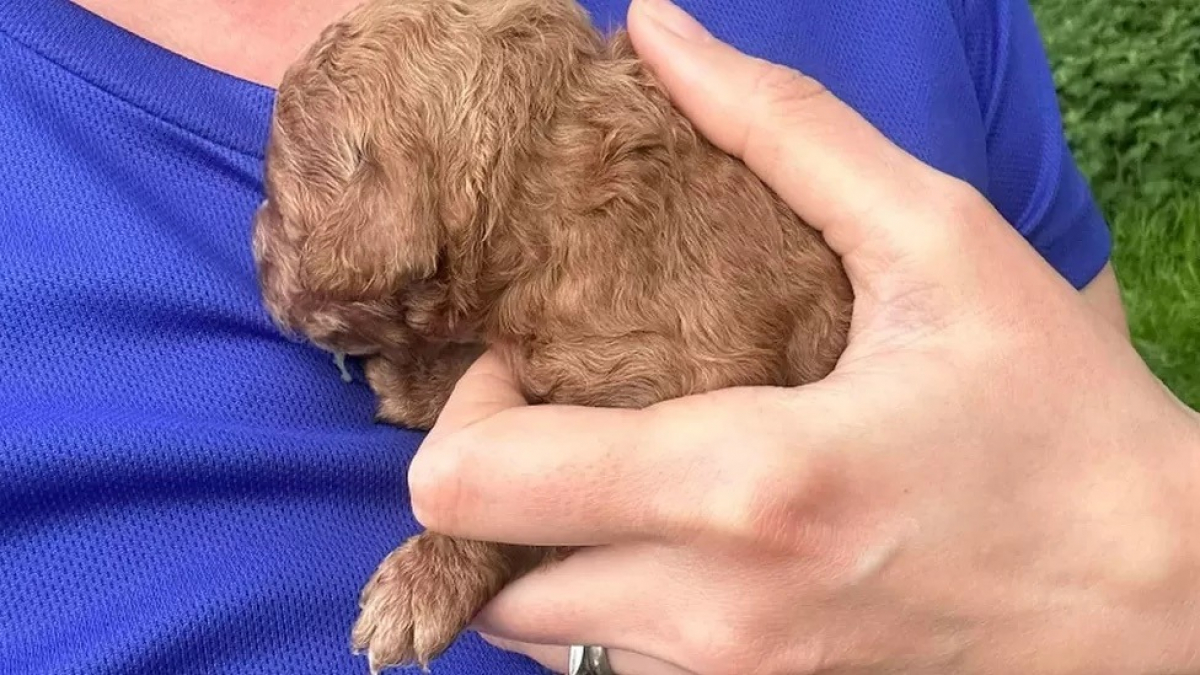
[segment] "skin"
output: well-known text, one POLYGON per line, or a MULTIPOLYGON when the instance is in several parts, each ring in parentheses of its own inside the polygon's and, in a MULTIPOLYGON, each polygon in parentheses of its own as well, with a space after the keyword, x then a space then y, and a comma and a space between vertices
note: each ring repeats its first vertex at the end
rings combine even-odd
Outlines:
POLYGON ((358 4, 360 0, 73 0, 76 4, 164 48, 221 72, 272 88, 278 85, 287 67, 320 32, 327 25, 358 4))
POLYGON ((1081 299, 975 190, 904 153, 811 78, 743 56, 715 40, 665 0, 636 0, 628 22, 636 47, 703 134, 743 159, 842 255, 857 295, 850 345, 834 373, 817 384, 791 389, 733 389, 671 401, 640 411, 525 405, 500 353, 487 354, 464 377, 409 472, 414 508, 426 527, 449 535, 515 543, 593 547, 509 586, 477 619, 476 627, 494 641, 564 671, 567 644, 605 644, 620 675, 807 673, 1135 674, 1200 672, 1198 513, 1200 416, 1183 406, 1146 368, 1113 318, 1081 299))
MULTIPOLYGON (((692 27, 659 0, 637 0, 628 20, 636 44, 704 134, 747 161, 844 255, 859 297, 851 346, 835 374, 817 385, 796 390, 732 390, 671 402, 641 412, 525 407, 497 354, 487 355, 465 378, 411 470, 414 507, 426 526, 451 534, 519 543, 601 545, 510 587, 477 621, 496 642, 564 670, 566 643, 609 644, 620 675, 671 673, 859 672, 1090 673, 1189 672, 1198 647, 1185 629, 1197 621, 1181 600, 1198 592, 1194 450, 1200 449, 1200 422, 1153 378, 1129 345, 1115 276, 1109 266, 1080 294, 1062 282, 978 194, 901 152, 813 81, 740 55, 692 27), (600 490, 577 476, 606 476, 600 490)), ((234 76, 270 87, 323 26, 357 3, 353 0, 77 0, 81 5, 170 50, 234 76)))

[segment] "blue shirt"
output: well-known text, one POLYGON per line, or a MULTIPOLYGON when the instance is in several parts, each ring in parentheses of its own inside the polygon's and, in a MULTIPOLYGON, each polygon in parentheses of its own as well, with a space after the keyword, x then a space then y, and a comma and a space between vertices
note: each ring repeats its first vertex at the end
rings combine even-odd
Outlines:
MULTIPOLYGON (((365 673, 365 661, 349 654, 348 635, 360 587, 383 556, 417 528, 409 509, 404 471, 422 436, 372 423, 373 397, 360 378, 346 385, 329 356, 276 334, 261 306, 249 247, 251 215, 261 198, 260 171, 273 91, 208 69, 129 34, 65 0, 0 0, 0 674, 365 673)), ((791 0, 693 0, 682 2, 717 34, 743 49, 814 75, 920 159, 973 183, 1068 280, 1083 287, 1106 262, 1110 243, 1107 229, 1064 144, 1051 77, 1025 0, 791 0)), ((469 634, 433 667, 434 674, 538 673, 531 661, 496 651, 469 634)), ((601 26, 613 26, 625 16, 627 0, 593 0, 585 3, 601 26)))

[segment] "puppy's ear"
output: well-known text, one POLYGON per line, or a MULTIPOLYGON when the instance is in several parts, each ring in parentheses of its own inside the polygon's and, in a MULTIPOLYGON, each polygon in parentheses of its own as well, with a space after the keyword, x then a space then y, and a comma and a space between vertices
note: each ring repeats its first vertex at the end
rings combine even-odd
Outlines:
POLYGON ((402 344, 415 288, 438 273, 444 230, 433 209, 436 203, 431 182, 420 178, 423 168, 414 156, 374 139, 381 130, 349 108, 328 87, 296 87, 281 90, 268 149, 265 183, 267 198, 255 218, 255 253, 265 302, 276 323, 289 332, 299 332, 325 347, 349 353, 369 353, 383 345, 402 344))
POLYGON ((385 300, 401 292, 406 285, 432 277, 437 272, 442 236, 441 227, 431 208, 430 181, 420 179, 416 158, 399 156, 383 156, 368 143, 358 143, 356 139, 338 139, 339 145, 348 145, 352 163, 323 211, 311 213, 313 224, 300 251, 300 283, 311 292, 331 300, 350 301, 385 300))
POLYGON ((297 284, 315 299, 338 302, 382 301, 400 291, 406 283, 431 277, 437 269, 443 229, 433 210, 437 203, 425 166, 412 137, 398 137, 394 128, 413 129, 411 120, 393 120, 398 111, 388 105, 395 83, 366 61, 355 69, 347 66, 368 58, 371 52, 353 45, 337 31, 329 31, 312 56, 297 63, 285 77, 277 95, 267 159, 267 187, 295 253, 297 284), (325 51, 338 47, 338 68, 325 51))

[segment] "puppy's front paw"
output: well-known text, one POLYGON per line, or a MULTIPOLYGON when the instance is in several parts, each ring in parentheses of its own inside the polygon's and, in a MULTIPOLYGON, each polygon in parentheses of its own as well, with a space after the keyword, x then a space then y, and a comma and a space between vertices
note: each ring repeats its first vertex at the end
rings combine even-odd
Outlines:
POLYGON ((407 361, 398 362, 388 357, 373 357, 364 366, 366 380, 378 398, 377 420, 412 429, 428 430, 432 428, 458 381, 471 364, 483 353, 483 345, 466 344, 425 345, 409 354, 407 361))
POLYGON ((476 615, 523 566, 515 559, 529 556, 513 555, 516 548, 461 540, 427 532, 413 538, 387 556, 377 569, 363 590, 360 601, 361 611, 352 633, 352 645, 357 654, 366 652, 371 672, 377 675, 382 668, 404 665, 418 665, 427 672, 430 662, 445 651, 476 615))
POLYGON ((378 401, 375 420, 409 429, 428 430, 434 425, 449 394, 448 389, 436 387, 437 383, 419 379, 424 371, 413 364, 398 364, 384 357, 373 357, 364 364, 364 374, 371 389, 376 393, 378 401))

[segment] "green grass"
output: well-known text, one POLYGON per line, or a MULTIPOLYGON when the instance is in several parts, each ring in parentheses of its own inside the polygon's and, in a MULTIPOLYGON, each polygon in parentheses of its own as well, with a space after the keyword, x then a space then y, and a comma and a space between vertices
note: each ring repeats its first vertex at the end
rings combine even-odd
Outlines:
POLYGON ((1122 288, 1136 347, 1156 374, 1191 407, 1200 409, 1200 0, 1032 0, 1053 68, 1068 139, 1113 229, 1115 243, 1114 264, 1122 288))
POLYGON ((1151 368, 1186 402, 1194 408, 1200 407, 1200 193, 1188 196, 1166 199, 1163 206, 1148 206, 1135 203, 1114 212, 1112 222, 1115 239, 1114 267, 1122 284, 1135 344, 1151 368))

